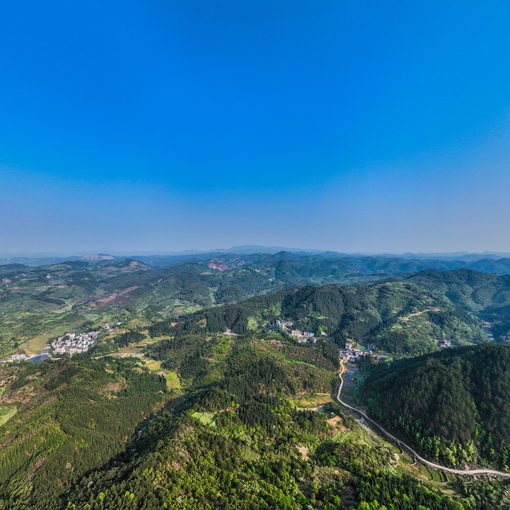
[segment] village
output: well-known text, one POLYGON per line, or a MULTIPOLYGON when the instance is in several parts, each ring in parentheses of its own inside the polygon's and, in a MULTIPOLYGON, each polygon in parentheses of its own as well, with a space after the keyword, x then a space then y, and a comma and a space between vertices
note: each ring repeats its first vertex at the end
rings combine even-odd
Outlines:
POLYGON ((98 331, 91 331, 86 333, 80 333, 70 332, 50 342, 50 347, 54 354, 71 356, 78 353, 87 352, 95 343, 95 341, 99 333, 98 331))
MULTIPOLYGON (((353 363, 358 362, 365 357, 372 357, 378 360, 383 360, 388 358, 388 354, 379 353, 375 353, 372 346, 365 347, 359 346, 353 342, 346 342, 344 348, 340 353, 341 358, 344 362, 353 363)), ((449 348, 452 345, 450 340, 445 340, 433 339, 434 343, 441 349, 449 348)))
POLYGON ((345 362, 351 363, 355 363, 359 361, 365 357, 374 357, 375 359, 382 360, 389 357, 385 354, 378 354, 374 353, 371 346, 367 347, 359 347, 352 342, 346 342, 344 348, 340 353, 341 359, 345 362))
POLYGON ((302 331, 291 329, 294 325, 292 321, 282 320, 276 320, 276 324, 279 329, 286 333, 291 337, 298 343, 306 343, 315 344, 318 340, 314 332, 302 331))
MULTIPOLYGON (((99 331, 91 331, 82 333, 78 333, 71 331, 60 337, 49 342, 47 346, 43 348, 39 354, 32 355, 28 355, 24 353, 15 353, 5 359, 0 359, 0 363, 17 363, 27 361, 33 363, 50 359, 55 359, 50 355, 66 355, 71 357, 75 354, 86 352, 95 345, 99 331)), ((121 321, 102 325, 102 329, 107 332, 111 332, 118 329, 121 325, 121 321)))

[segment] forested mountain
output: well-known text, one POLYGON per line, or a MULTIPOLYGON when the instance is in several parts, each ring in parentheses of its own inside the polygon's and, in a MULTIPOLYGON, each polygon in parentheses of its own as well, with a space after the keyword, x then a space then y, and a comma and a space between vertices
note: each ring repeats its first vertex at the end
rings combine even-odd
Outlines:
MULTIPOLYGON (((507 259, 467 260, 437 258, 359 257, 328 253, 311 255, 299 253, 280 252, 271 254, 193 254, 166 258, 142 257, 146 261, 157 262, 157 267, 138 260, 117 258, 104 255, 42 266, 30 267, 17 263, 0 266, 0 355, 22 349, 32 351, 27 341, 41 334, 52 334, 103 318, 126 321, 140 315, 151 320, 166 316, 177 316, 215 305, 237 303, 251 296, 270 293, 293 286, 320 285, 331 283, 349 284, 370 283, 392 277, 406 277, 417 271, 432 268, 443 270, 480 264, 488 269, 503 270, 507 259)), ((426 285, 429 280, 423 272, 412 281, 426 285)), ((497 332, 500 336, 505 334, 510 325, 505 323, 497 332)), ((495 275, 485 275, 489 279, 498 280, 495 275)), ((487 310, 488 320, 492 320, 491 310, 487 310)), ((436 281, 429 284, 436 289, 436 281)), ((434 271, 428 274, 444 274, 434 271)))
POLYGON ((206 331, 221 332, 229 329, 236 333, 244 333, 262 328, 274 329, 277 319, 291 320, 295 329, 327 334, 341 345, 347 340, 355 340, 366 345, 370 344, 392 353, 407 354, 429 352, 437 347, 434 341, 448 340, 455 344, 483 341, 486 336, 478 319, 460 309, 446 298, 435 294, 424 288, 409 282, 386 282, 370 285, 344 286, 336 285, 293 287, 271 295, 254 297, 238 304, 205 310, 182 318, 176 326, 170 327, 168 321, 155 326, 153 331, 175 334, 206 331))
POLYGON ((505 340, 510 333, 510 275, 499 275, 483 273, 465 269, 440 272, 433 270, 422 272, 410 278, 409 280, 444 295, 454 303, 478 316, 482 319, 491 323, 493 333, 498 340, 505 340))
POLYGON ((19 510, 177 509, 188 510, 286 508, 290 509, 391 508, 414 510, 420 505, 431 510, 455 510, 483 508, 460 493, 456 501, 410 475, 408 465, 397 461, 389 448, 367 438, 355 421, 331 405, 322 412, 297 410, 296 401, 321 398, 328 401, 336 374, 330 360, 320 354, 320 346, 294 346, 287 341, 251 336, 239 337, 212 335, 205 337, 176 339, 151 352, 179 371, 184 388, 176 400, 174 390, 163 389, 161 376, 146 373, 137 361, 84 359, 6 368, 2 373, 3 403, 20 408, 1 430, 0 508, 19 510), (156 410, 165 399, 168 403, 164 409, 156 410), (151 409, 155 413, 144 421, 151 409))
POLYGON ((417 358, 395 361, 390 364, 381 364, 371 368, 360 391, 360 397, 374 417, 412 440, 429 457, 458 466, 466 464, 481 464, 492 465, 505 470, 510 469, 510 346, 486 343, 481 345, 450 349, 417 358))

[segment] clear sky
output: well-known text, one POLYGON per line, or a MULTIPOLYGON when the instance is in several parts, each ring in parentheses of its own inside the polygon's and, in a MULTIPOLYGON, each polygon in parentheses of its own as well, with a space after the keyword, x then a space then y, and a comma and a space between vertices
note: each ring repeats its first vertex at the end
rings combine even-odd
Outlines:
POLYGON ((178 0, 60 1, 4 1, 0 11, 0 252, 159 252, 256 244, 366 252, 510 250, 510 1, 502 0, 425 1, 178 0))

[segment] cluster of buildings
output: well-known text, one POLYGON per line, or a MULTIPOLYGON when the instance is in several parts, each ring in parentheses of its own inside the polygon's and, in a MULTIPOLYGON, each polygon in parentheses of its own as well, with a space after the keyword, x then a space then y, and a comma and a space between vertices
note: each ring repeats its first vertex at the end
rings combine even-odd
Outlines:
POLYGON ((315 333, 306 331, 291 330, 294 322, 285 320, 276 320, 276 324, 278 328, 284 330, 288 334, 298 343, 316 343, 317 339, 315 333))
POLYGON ((114 322, 116 323, 112 323, 104 324, 102 327, 104 330, 109 331, 116 329, 121 326, 121 322, 114 322))
POLYGON ((313 344, 317 342, 317 338, 316 338, 314 333, 312 332, 304 332, 296 330, 291 330, 290 332, 290 336, 298 343, 311 343, 313 344))
POLYGON ((381 360, 388 358, 388 356, 384 354, 378 354, 374 353, 370 347, 365 347, 361 348, 350 342, 346 342, 344 350, 340 354, 343 361, 346 362, 354 363, 359 361, 363 358, 367 356, 372 357, 376 359, 381 360))
POLYGON ((85 333, 76 333, 72 332, 68 333, 63 336, 58 338, 50 343, 51 348, 55 354, 58 354, 71 356, 77 353, 82 353, 88 351, 95 343, 98 334, 97 330, 85 333))
POLYGON ((9 358, 1 360, 0 359, 0 363, 18 363, 23 361, 27 361, 33 363, 41 361, 52 358, 49 355, 49 348, 44 348, 40 355, 36 355, 28 356, 23 353, 12 354, 9 358))
POLYGON ((9 358, 0 360, 0 363, 7 363, 24 361, 28 359, 28 356, 25 354, 12 354, 9 358))
POLYGON ((371 356, 373 353, 373 351, 367 347, 363 348, 359 348, 352 343, 346 342, 344 350, 340 354, 343 361, 348 362, 352 362, 350 363, 356 362, 366 356, 371 356))

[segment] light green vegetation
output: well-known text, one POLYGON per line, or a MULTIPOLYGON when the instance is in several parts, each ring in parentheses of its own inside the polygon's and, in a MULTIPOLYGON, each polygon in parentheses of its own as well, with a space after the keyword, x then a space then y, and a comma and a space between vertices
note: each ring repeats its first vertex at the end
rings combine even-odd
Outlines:
POLYGON ((17 413, 17 408, 15 407, 0 407, 0 426, 4 425, 10 419, 17 413))
POLYGON ((152 360, 148 360, 144 362, 146 363, 145 364, 149 370, 153 371, 157 371, 161 370, 161 361, 152 360))
POLYGON ((216 413, 199 412, 194 412, 190 413, 192 417, 199 420, 202 424, 210 426, 214 426, 214 420, 216 416, 216 413))
POLYGON ((352 433, 350 430, 340 430, 335 433, 335 434, 332 439, 332 441, 339 443, 341 443, 348 439, 349 437, 352 433))
POLYGON ((181 386, 178 374, 176 372, 165 370, 165 377, 168 390, 169 389, 181 389, 181 386))
POLYGON ((315 408, 322 405, 332 401, 330 393, 316 393, 316 394, 304 396, 302 398, 292 399, 291 401, 296 407, 303 408, 315 408))

